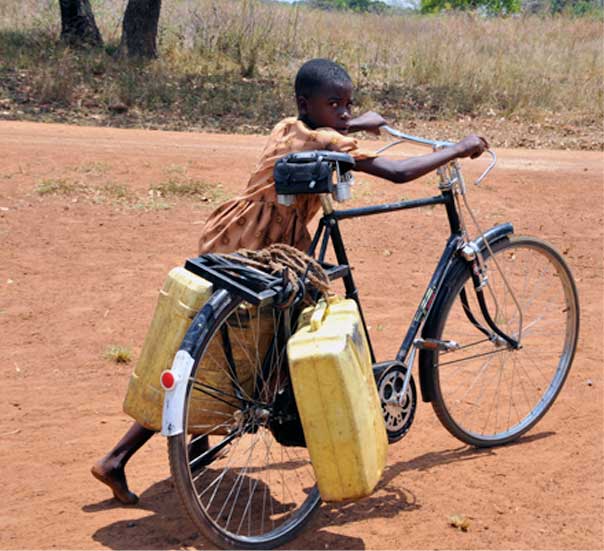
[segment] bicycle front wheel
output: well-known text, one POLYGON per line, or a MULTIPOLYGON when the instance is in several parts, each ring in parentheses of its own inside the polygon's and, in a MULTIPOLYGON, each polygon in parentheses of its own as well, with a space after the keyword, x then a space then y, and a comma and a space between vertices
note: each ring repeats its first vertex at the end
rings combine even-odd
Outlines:
POLYGON ((226 548, 267 549, 283 544, 297 533, 320 503, 314 473, 299 425, 292 421, 297 415, 287 371, 284 328, 290 321, 290 309, 279 309, 269 306, 261 308, 248 305, 225 291, 220 291, 211 298, 215 320, 200 339, 199 353, 188 382, 183 419, 184 433, 168 438, 170 466, 176 488, 189 515, 201 532, 215 544, 226 548))
POLYGON ((511 237, 492 245, 493 253, 507 281, 507 286, 489 254, 485 252, 488 280, 484 293, 488 310, 496 325, 506 334, 521 343, 517 350, 495 335, 482 333, 471 321, 472 314, 484 329, 489 327, 482 317, 468 264, 452 274, 447 295, 434 314, 437 320, 432 337, 457 343, 458 347, 445 352, 435 352, 435 375, 433 381, 433 407, 442 424, 457 438, 471 445, 485 447, 510 443, 536 424, 550 408, 565 382, 573 360, 579 332, 579 307, 576 286, 567 264, 555 249, 543 241, 528 237, 511 237), (520 305, 520 316, 514 297, 520 305))

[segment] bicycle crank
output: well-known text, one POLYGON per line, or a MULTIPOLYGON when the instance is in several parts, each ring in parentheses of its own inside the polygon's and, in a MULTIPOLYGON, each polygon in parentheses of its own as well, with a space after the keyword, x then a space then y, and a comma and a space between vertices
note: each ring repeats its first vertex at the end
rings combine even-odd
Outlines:
POLYGON ((407 369, 405 365, 397 361, 375 363, 373 368, 383 413, 388 439, 391 444, 400 440, 406 435, 413 422, 417 403, 417 394, 414 380, 411 374, 407 374, 407 369), (408 375, 408 380, 405 390, 405 381, 408 375))

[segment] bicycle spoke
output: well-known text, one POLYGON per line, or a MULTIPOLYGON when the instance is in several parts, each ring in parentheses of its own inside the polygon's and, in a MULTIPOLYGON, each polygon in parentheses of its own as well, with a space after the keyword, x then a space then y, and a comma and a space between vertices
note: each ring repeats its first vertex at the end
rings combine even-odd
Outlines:
MULTIPOLYGON (((527 411, 531 411, 533 404, 531 400, 527 394, 526 386, 521 379, 520 384, 520 385, 522 392, 527 404, 527 411)), ((518 358, 514 358, 514 362, 515 366, 518 366, 518 358)), ((520 379, 522 374, 520 371, 519 375, 520 379)), ((522 371, 520 367, 517 370, 522 371)))
MULTIPOLYGON (((233 499, 233 503, 230 510, 226 523, 224 526, 225 530, 229 526, 233 513, 235 506, 237 502, 236 500, 240 493, 244 480, 244 478, 247 472, 253 451, 257 443, 257 433, 252 436, 253 444, 250 448, 249 452, 245 466, 242 471, 240 470, 235 482, 231 490, 231 491, 227 497, 223 506, 227 503, 234 489, 236 489, 236 494, 233 499)), ((222 515, 223 510, 222 508, 218 516, 222 515)))
POLYGON ((483 357, 496 355, 504 353, 510 351, 506 348, 501 348, 501 349, 469 356, 446 362, 440 363, 438 365, 439 368, 444 366, 451 365, 456 363, 468 361, 479 358, 483 357))
MULTIPOLYGON (((251 397, 240 384, 239 378, 236 379, 230 372, 231 371, 227 369, 223 369, 225 365, 228 361, 225 351, 221 347, 222 353, 224 357, 222 361, 214 359, 213 353, 204 357, 204 362, 206 359, 211 360, 216 369, 216 371, 220 371, 223 375, 227 377, 237 391, 239 391, 246 399, 251 400, 251 397)), ((235 395, 235 399, 240 400, 235 395)))
POLYGON ((205 384, 191 378, 192 382, 192 389, 204 394, 213 399, 223 403, 235 409, 239 409, 240 405, 239 403, 233 403, 226 400, 221 396, 225 396, 234 400, 239 400, 236 396, 231 395, 216 387, 205 384))
POLYGON ((222 471, 211 483, 207 485, 205 490, 200 494, 198 492, 197 497, 200 502, 201 498, 210 490, 214 487, 214 491, 212 493, 209 500, 205 505, 208 512, 217 494, 219 488, 222 481, 226 476, 230 469, 229 468, 231 461, 234 456, 236 449, 242 441, 238 440, 235 445, 235 450, 232 450, 231 454, 226 466, 224 467, 222 471))

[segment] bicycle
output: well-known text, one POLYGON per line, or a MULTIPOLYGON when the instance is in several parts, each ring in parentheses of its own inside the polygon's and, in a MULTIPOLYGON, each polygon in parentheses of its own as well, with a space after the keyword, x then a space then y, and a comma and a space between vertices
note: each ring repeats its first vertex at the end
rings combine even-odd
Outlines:
MULTIPOLYGON (((338 200, 348 199, 354 160, 344 153, 306 152, 289 155, 281 164, 282 177, 275 182, 281 201, 287 203, 295 193, 320 193, 323 212, 309 251, 325 268, 331 281, 342 277, 347 297, 356 300, 365 325, 360 301, 339 227, 340 220, 428 206, 444 205, 451 233, 395 359, 378 363, 369 344, 389 442, 396 442, 405 436, 414 419, 418 395, 411 370, 417 356, 421 399, 431 403, 438 418, 448 431, 463 442, 478 447, 500 446, 519 438, 542 418, 560 392, 572 364, 579 331, 579 298, 569 266, 550 244, 532 237, 515 236, 510 222, 482 231, 468 203, 459 161, 454 161, 437 170, 440 194, 430 197, 336 211, 330 196, 334 191, 338 200), (330 241, 338 263, 331 265, 324 262, 330 241), (471 240, 466 213, 479 233, 471 240)), ((211 255, 188 260, 185 267, 214 283, 215 292, 194 318, 171 368, 174 383, 165 394, 162 433, 167 436, 172 476, 186 510, 201 532, 220 547, 256 549, 279 546, 294 537, 321 503, 288 377, 285 347, 299 314, 301 293, 292 304, 287 303, 288 281, 211 255), (200 410, 212 409, 211 422, 194 425, 200 410), (194 446, 208 435, 209 447, 200 451, 194 446), (230 383, 227 389, 215 382, 217 372, 230 383)), ((451 144, 406 135, 388 127, 384 129, 398 139, 384 149, 408 140, 437 149, 451 144)), ((491 151, 492 162, 476 183, 480 183, 494 167, 497 157, 491 151)))

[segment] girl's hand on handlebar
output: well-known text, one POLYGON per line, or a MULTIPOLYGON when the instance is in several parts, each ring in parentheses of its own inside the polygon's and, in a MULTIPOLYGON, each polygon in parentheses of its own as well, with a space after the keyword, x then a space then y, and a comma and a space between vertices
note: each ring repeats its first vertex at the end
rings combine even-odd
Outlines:
POLYGON ((485 138, 475 135, 469 135, 454 145, 458 152, 458 157, 462 158, 467 157, 474 159, 478 157, 487 150, 489 149, 489 145, 485 138))
POLYGON ((387 124, 383 117, 377 113, 372 111, 369 111, 349 121, 347 126, 349 132, 365 131, 379 136, 381 126, 387 124))

